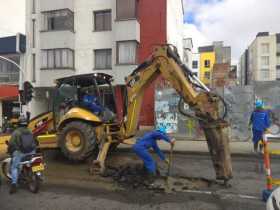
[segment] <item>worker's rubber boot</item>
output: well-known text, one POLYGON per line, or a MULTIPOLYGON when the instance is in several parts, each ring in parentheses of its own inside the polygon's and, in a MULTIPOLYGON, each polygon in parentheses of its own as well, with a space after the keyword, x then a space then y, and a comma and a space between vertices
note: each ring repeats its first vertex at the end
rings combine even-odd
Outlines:
POLYGON ((146 176, 146 180, 143 182, 147 185, 149 185, 153 184, 156 178, 156 175, 153 173, 148 173, 146 176))
POLYGON ((10 194, 12 194, 16 193, 17 189, 17 188, 16 184, 11 184, 10 189, 10 194))

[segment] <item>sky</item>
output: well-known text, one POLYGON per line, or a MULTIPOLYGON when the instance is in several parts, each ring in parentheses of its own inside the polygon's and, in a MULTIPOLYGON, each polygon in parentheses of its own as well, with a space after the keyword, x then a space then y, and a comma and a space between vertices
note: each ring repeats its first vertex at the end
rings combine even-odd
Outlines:
POLYGON ((25 33, 25 0, 0 0, 0 36, 14 35, 18 32, 25 33))
MULTIPOLYGON (((224 41, 225 44, 232 47, 232 55, 233 63, 236 63, 242 53, 253 40, 258 32, 263 31, 268 31, 272 33, 280 32, 280 0, 183 0, 185 12, 184 21, 184 34, 185 38, 190 37, 193 39, 194 47, 195 52, 197 47, 210 44, 214 41, 224 41)), ((25 0, 0 0, 0 36, 13 35, 18 32, 25 33, 25 0)))
POLYGON ((214 41, 224 41, 225 45, 231 46, 232 50, 232 59, 233 63, 237 63, 239 58, 244 51, 254 39, 257 33, 263 31, 267 31, 271 33, 280 33, 280 0, 183 0, 185 12, 184 23, 184 37, 190 37, 193 39, 195 50, 199 46, 210 44, 214 41))

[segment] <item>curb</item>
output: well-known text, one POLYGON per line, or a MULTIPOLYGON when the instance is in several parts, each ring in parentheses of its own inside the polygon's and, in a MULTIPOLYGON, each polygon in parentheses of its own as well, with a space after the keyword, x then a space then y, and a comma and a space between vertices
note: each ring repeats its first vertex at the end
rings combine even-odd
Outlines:
MULTIPOLYGON (((205 156, 210 156, 209 152, 201 151, 179 151, 173 150, 174 154, 184 155, 188 155, 205 156)), ((251 153, 231 153, 231 156, 234 157, 254 158, 256 158, 256 156, 255 154, 250 152, 251 153)), ((118 148, 113 154, 118 152, 123 153, 128 153, 132 154, 134 152, 129 148, 118 148)), ((270 158, 273 159, 279 159, 279 156, 277 155, 270 155, 270 158)), ((169 153, 169 150, 163 149, 162 150, 163 152, 167 154, 169 153)), ((154 153, 153 151, 152 153, 154 153)))

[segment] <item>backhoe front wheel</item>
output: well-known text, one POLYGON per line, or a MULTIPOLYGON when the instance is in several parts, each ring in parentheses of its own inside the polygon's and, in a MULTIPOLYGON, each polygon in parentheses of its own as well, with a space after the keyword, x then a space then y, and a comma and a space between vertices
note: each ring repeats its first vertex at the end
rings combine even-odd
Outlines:
POLYGON ((96 138, 93 126, 87 123, 79 121, 74 121, 69 123, 64 127, 63 127, 59 135, 59 141, 58 139, 59 146, 64 155, 69 159, 75 161, 79 161, 84 160, 91 155, 96 147, 96 138))

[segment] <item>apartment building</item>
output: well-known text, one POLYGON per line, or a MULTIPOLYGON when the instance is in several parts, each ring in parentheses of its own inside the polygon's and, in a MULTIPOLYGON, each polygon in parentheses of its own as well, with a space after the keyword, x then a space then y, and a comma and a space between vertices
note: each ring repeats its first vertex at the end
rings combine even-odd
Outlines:
POLYGON ((200 65, 200 54, 198 53, 193 53, 192 56, 192 64, 191 68, 193 72, 194 72, 197 77, 200 77, 199 73, 200 65))
POLYGON ((276 34, 269 34, 269 32, 259 32, 254 40, 245 51, 242 55, 239 62, 240 71, 239 73, 242 86, 243 85, 247 85, 251 84, 255 81, 269 81, 280 80, 280 33, 276 34))
POLYGON ((247 66, 249 65, 248 62, 249 61, 248 56, 248 50, 247 48, 241 56, 239 60, 238 67, 238 77, 239 85, 241 86, 248 85, 249 83, 249 75, 250 77, 248 70, 249 67, 247 66))
POLYGON ((198 52, 199 50, 200 58, 200 67, 199 71, 200 79, 205 85, 210 86, 211 80, 211 72, 213 71, 213 67, 215 62, 215 55, 214 46, 202 46, 204 47, 199 47, 198 52))
POLYGON ((186 64, 191 70, 192 66, 192 55, 193 45, 192 38, 184 38, 183 41, 183 60, 184 64, 186 64))
MULTIPOLYGON (((101 72, 109 74, 115 78, 114 85, 116 85, 116 98, 118 114, 122 116, 122 87, 124 84, 124 77, 130 73, 142 62, 149 56, 152 51, 154 45, 169 43, 175 45, 178 49, 180 55, 183 55, 183 40, 182 36, 183 24, 183 5, 181 0, 139 0, 36 0, 26 0, 26 22, 27 44, 27 56, 26 69, 28 77, 35 87, 35 96, 30 106, 33 116, 46 111, 51 100, 48 93, 54 85, 54 79, 75 74, 79 74, 95 72, 101 72)), ((150 100, 144 100, 142 115, 140 117, 142 124, 153 125, 154 118, 153 114, 154 110, 154 84, 145 92, 145 98, 150 100)))
MULTIPOLYGON (((222 41, 215 41, 212 45, 199 47, 198 49, 200 56, 200 61, 199 76, 200 80, 206 84, 208 87, 212 86, 214 87, 216 83, 218 84, 216 80, 219 80, 222 73, 224 67, 224 74, 228 74, 226 73, 229 72, 231 63, 231 47, 229 46, 224 46, 224 42, 222 41), (218 72, 219 73, 213 74, 213 73, 214 70, 218 72), (217 75, 217 78, 215 78, 215 75, 217 75)), ((221 82, 219 83, 221 84, 225 84, 227 83, 221 82)))
POLYGON ((0 38, 0 97, 0 126, 2 126, 3 118, 6 117, 9 119, 17 116, 13 116, 19 114, 19 102, 18 98, 19 92, 18 88, 19 76, 20 72, 17 66, 10 62, 4 59, 5 58, 13 61, 19 65, 24 66, 25 41, 25 36, 21 34, 18 34, 13 36, 3 37, 0 38))

